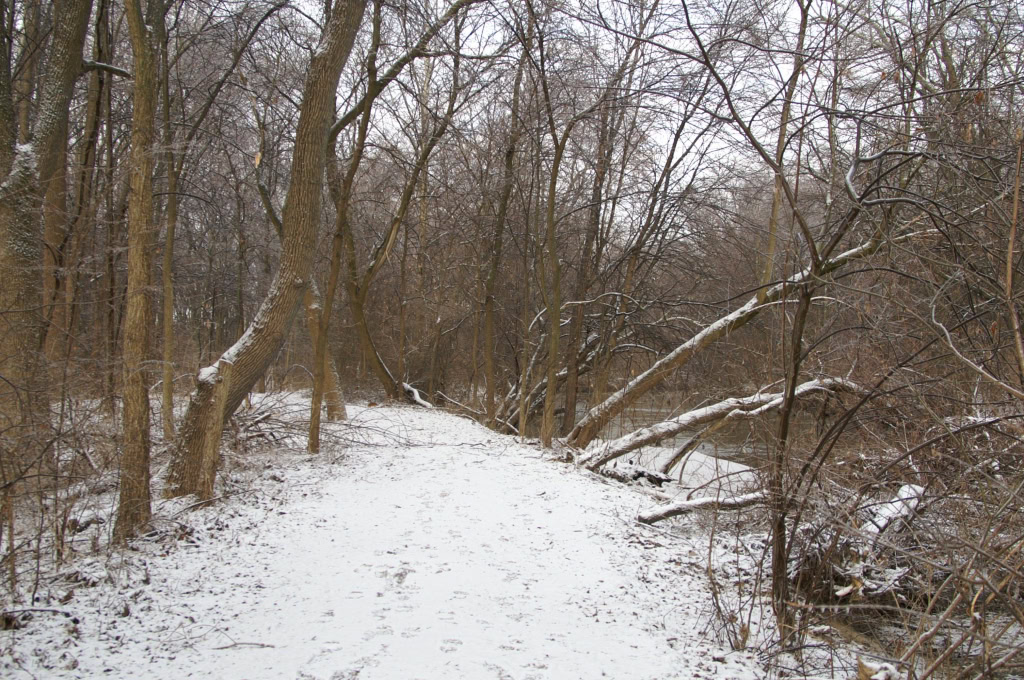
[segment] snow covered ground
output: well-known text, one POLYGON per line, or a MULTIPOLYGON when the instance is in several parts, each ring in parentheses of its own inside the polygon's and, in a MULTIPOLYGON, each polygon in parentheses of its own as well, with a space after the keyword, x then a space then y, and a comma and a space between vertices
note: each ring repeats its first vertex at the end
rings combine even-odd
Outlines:
POLYGON ((363 442, 313 458, 292 450, 261 455, 235 476, 233 495, 209 507, 186 511, 182 500, 157 504, 156 532, 123 552, 100 551, 45 582, 29 621, 22 629, 0 632, 0 676, 8 678, 151 678, 328 679, 553 678, 701 678, 744 679, 764 676, 753 652, 733 652, 710 632, 711 598, 705 573, 706 539, 637 524, 635 516, 657 504, 650 495, 549 459, 542 451, 448 413, 411 407, 349 408, 363 442))

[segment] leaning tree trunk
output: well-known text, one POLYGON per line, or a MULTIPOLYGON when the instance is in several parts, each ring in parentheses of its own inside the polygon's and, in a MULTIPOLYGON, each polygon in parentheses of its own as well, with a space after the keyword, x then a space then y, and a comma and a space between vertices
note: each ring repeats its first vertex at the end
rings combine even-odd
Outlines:
MULTIPOLYGON (((347 419, 347 412, 336 363, 332 355, 328 351, 322 367, 325 372, 326 390, 324 397, 327 407, 328 420, 333 422, 347 419)), ((322 298, 315 282, 311 277, 309 286, 303 296, 304 315, 314 355, 319 331, 319 311, 322 307, 322 298)), ((258 190, 268 217, 282 243, 284 239, 283 227, 273 207, 269 193, 263 185, 259 183, 258 190)), ((266 388, 265 374, 257 380, 257 392, 263 392, 266 388)))
MULTIPOLYGON (((822 263, 815 272, 804 270, 750 298, 743 306, 709 324, 655 363, 646 371, 628 382, 625 386, 591 409, 577 424, 567 439, 568 444, 584 449, 609 421, 715 341, 743 326, 776 301, 783 299, 792 291, 817 277, 824 276, 843 267, 850 262, 865 258, 877 252, 884 242, 878 233, 865 242, 822 263)), ((891 243, 913 239, 921 233, 909 230, 887 239, 891 243)), ((853 209, 844 220, 851 223, 859 212, 853 209)))
MULTIPOLYGON (((792 392, 778 393, 759 392, 745 397, 732 397, 685 412, 668 420, 640 428, 606 443, 578 459, 577 464, 592 470, 597 470, 603 465, 642 447, 656 445, 662 441, 698 427, 757 416, 782 407, 787 396, 792 399, 817 392, 837 392, 842 391, 861 392, 862 388, 850 381, 839 378, 819 378, 807 381, 795 387, 792 392)), ((660 470, 668 475, 671 465, 660 470)))
POLYGON ((212 366, 202 370, 179 432, 169 474, 167 494, 173 496, 195 493, 204 498, 212 497, 212 478, 205 483, 203 470, 208 468, 203 453, 217 450, 207 442, 220 436, 218 411, 228 414, 234 411, 256 381, 265 371, 283 342, 308 285, 320 213, 320 200, 327 157, 328 136, 334 113, 334 97, 341 71, 349 55, 362 19, 365 3, 358 0, 340 0, 334 4, 318 49, 314 52, 305 81, 293 155, 292 175, 282 214, 284 236, 280 266, 267 296, 242 337, 221 356, 221 361, 233 364, 229 385, 218 390, 218 367, 212 366), (223 404, 214 401, 216 392, 223 392, 223 404))

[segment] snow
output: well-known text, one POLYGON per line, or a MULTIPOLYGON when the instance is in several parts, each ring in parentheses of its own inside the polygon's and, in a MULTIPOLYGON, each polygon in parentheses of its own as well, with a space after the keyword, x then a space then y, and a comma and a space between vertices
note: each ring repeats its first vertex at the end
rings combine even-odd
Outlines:
POLYGON ((896 495, 892 500, 882 503, 873 509, 869 523, 864 526, 862 530, 867 534, 882 534, 896 520, 910 518, 916 510, 924 493, 924 487, 913 484, 906 484, 901 486, 896 495))
POLYGON ((886 663, 877 664, 860 660, 859 664, 861 672, 859 676, 863 675, 869 678, 869 680, 901 680, 902 676, 895 668, 892 664, 886 663))
MULTIPOLYGON (((682 499, 713 497, 726 497, 749 492, 761 486, 757 470, 739 462, 724 457, 713 455, 714 445, 701 444, 702 450, 694 450, 689 453, 682 464, 676 466, 670 476, 674 481, 661 487, 663 494, 675 501, 682 499)), ((625 470, 635 469, 658 470, 675 455, 675 448, 651 446, 634 452, 627 463, 621 458, 606 465, 604 469, 625 470)), ((589 453, 592 449, 600 451, 605 444, 597 439, 585 453, 589 453)))
POLYGON ((312 457, 290 450, 227 457, 240 467, 224 471, 223 501, 190 511, 191 498, 158 503, 154 532, 124 551, 95 551, 61 574, 43 579, 37 611, 22 629, 0 632, 0 675, 10 678, 265 678, 393 680, 440 678, 716 678, 744 680, 763 676, 754 652, 733 652, 707 625, 713 606, 698 538, 639 525, 634 518, 653 503, 645 492, 546 458, 542 450, 437 409, 407 407, 350 408, 351 420, 328 426, 334 442, 345 436, 350 447, 312 457))
POLYGON ((423 399, 418 389, 415 388, 408 384, 403 382, 402 387, 415 403, 426 408, 433 408, 433 405, 423 399))
POLYGON ((218 371, 217 366, 208 366, 201 369, 198 373, 197 382, 202 383, 212 383, 216 382, 218 371))

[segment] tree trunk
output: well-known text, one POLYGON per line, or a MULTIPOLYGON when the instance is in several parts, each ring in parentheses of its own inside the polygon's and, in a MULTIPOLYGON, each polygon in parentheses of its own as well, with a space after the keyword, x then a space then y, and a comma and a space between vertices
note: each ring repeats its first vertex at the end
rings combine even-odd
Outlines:
POLYGON ((174 154, 168 149, 168 162, 166 228, 162 265, 162 332, 163 336, 162 353, 162 421, 164 441, 172 441, 174 436, 174 353, 175 343, 173 318, 174 314, 173 261, 178 202, 177 193, 178 174, 175 167, 174 154))
POLYGON ((67 160, 67 119, 58 134, 60 149, 57 155, 58 161, 54 172, 45 189, 43 204, 44 238, 43 267, 43 312, 46 322, 46 338, 44 354, 48 365, 54 365, 60 354, 60 341, 66 332, 64 321, 64 310, 59 302, 65 276, 68 270, 67 257, 71 233, 67 218, 68 165, 67 160))
POLYGON ((789 512, 790 498, 786 491, 786 475, 788 459, 788 438, 796 396, 798 379, 802 360, 802 341, 807 317, 811 303, 811 284, 804 284, 800 291, 798 308, 794 317, 786 373, 785 395, 780 408, 778 434, 769 464, 768 482, 772 551, 771 557, 772 571, 772 604, 777 620, 782 644, 787 644, 793 631, 793 614, 789 607, 789 559, 787 517, 789 512))
MULTIPOLYGON (((325 348, 323 367, 324 383, 323 400, 326 405, 327 417, 328 421, 335 422, 347 419, 347 413, 339 377, 334 356, 325 348)), ((311 281, 309 287, 303 297, 303 304, 306 323, 311 339, 311 344, 314 350, 317 345, 319 330, 319 322, 318 313, 322 306, 322 299, 315 283, 311 281)))
POLYGON ((645 524, 652 524, 673 517, 700 510, 737 510, 746 508, 766 502, 767 498, 763 492, 758 491, 734 497, 721 499, 717 497, 703 497, 671 504, 638 515, 638 521, 645 524))
POLYGON ((530 304, 530 260, 530 245, 532 240, 535 253, 537 249, 535 233, 533 235, 531 224, 540 223, 540 191, 538 190, 535 198, 533 186, 540 184, 540 163, 538 150, 533 159, 533 179, 527 205, 533 204, 532 209, 528 209, 524 223, 522 257, 521 264, 523 289, 521 293, 520 323, 521 329, 520 373, 518 383, 518 431, 521 438, 526 438, 529 415, 529 396, 533 361, 530 350, 530 327, 531 323, 530 304))
MULTIPOLYGON (((669 420, 643 427, 610 441, 588 456, 577 461, 581 466, 595 470, 607 463, 642 447, 655 445, 664 440, 700 426, 743 418, 750 418, 781 407, 789 393, 758 393, 745 397, 733 397, 683 413, 669 420)), ((831 378, 808 380, 793 389, 792 398, 818 392, 863 391, 858 385, 843 379, 831 378)), ((667 475, 670 468, 666 468, 662 470, 667 475)))
MULTIPOLYGON (((77 316, 74 302, 76 297, 77 279, 80 275, 79 264, 88 227, 95 224, 94 192, 95 188, 97 151, 102 110, 102 101, 107 81, 105 73, 99 69, 91 71, 86 93, 85 116, 81 147, 75 164, 78 169, 74 183, 72 213, 67 222, 67 230, 60 248, 63 271, 56 272, 54 296, 52 303, 55 310, 48 328, 46 344, 48 361, 55 362, 69 350, 74 320, 77 316), (62 315, 58 310, 59 306, 64 310, 62 315)), ((103 0, 96 9, 95 34, 93 53, 94 61, 107 63, 109 47, 106 40, 107 2, 103 0)))
POLYGON ((522 79, 530 48, 529 37, 520 58, 514 83, 512 100, 509 115, 510 130, 504 156, 501 193, 499 199, 491 243, 491 255, 484 296, 483 345, 484 367, 486 384, 485 407, 488 426, 494 426, 496 413, 495 394, 497 377, 494 359, 495 333, 495 310, 494 297, 502 255, 503 237, 514 181, 514 160, 521 133, 519 122, 519 107, 522 79))
POLYGON ((407 299, 407 272, 409 245, 409 229, 407 225, 403 232, 403 246, 400 260, 399 283, 399 306, 397 354, 397 374, 400 381, 406 381, 406 363, 405 355, 406 351, 407 299))
MULTIPOLYGON (((48 387, 42 353, 45 336, 43 309, 42 253, 43 235, 40 213, 42 194, 59 166, 74 81, 81 69, 83 43, 91 7, 91 0, 68 0, 54 10, 50 46, 40 87, 30 145, 17 147, 19 124, 14 108, 9 49, 0 50, 0 147, 0 270, 5 278, 0 289, 0 354, 0 451, 0 471, 6 484, 13 481, 42 454, 31 442, 49 424, 48 387)), ((28 119, 22 120, 23 133, 28 119)))
MULTIPOLYGON (((339 421, 348 419, 336 361, 332 353, 326 351, 323 367, 325 374, 325 387, 324 400, 327 406, 328 421, 339 421)), ((304 315, 312 347, 315 355, 319 330, 319 311, 323 305, 317 285, 311 278, 309 287, 303 296, 304 315)), ((258 185, 259 192, 268 216, 277 233, 279 240, 284 241, 283 228, 273 208, 269 194, 263 185, 258 185)), ((266 392, 266 371, 257 381, 257 392, 266 392)))
MULTIPOLYGON (((560 358, 559 353, 559 342, 561 330, 561 269, 558 253, 556 233, 555 204, 558 173, 564 147, 564 143, 560 143, 556 148, 549 184, 546 217, 546 242, 548 259, 547 265, 550 269, 550 279, 547 294, 548 335, 547 382, 544 410, 542 416, 540 436, 542 445, 547 449, 551 446, 555 428, 554 415, 557 395, 556 380, 560 358)), ((563 142, 569 138, 567 133, 563 138, 563 142)))
POLYGON ((130 154, 130 196, 128 210, 128 255, 126 303, 122 354, 123 430, 120 494, 114 536, 115 541, 123 541, 132 536, 149 521, 151 514, 150 483, 150 409, 148 393, 150 381, 146 364, 149 354, 149 329, 152 324, 152 311, 149 295, 151 261, 153 198, 152 182, 154 163, 155 118, 157 94, 156 51, 150 29, 146 26, 139 0, 125 0, 125 10, 132 46, 134 72, 132 132, 130 154))
POLYGON ((590 285, 590 264, 595 242, 599 233, 604 184, 610 162, 612 135, 609 123, 609 106, 606 102, 602 107, 600 116, 601 126, 595 172, 593 180, 583 249, 575 291, 575 297, 578 302, 573 309, 566 351, 566 364, 568 372, 565 389, 565 406, 561 429, 563 436, 568 435, 575 424, 578 393, 579 366, 576 360, 582 339, 585 306, 582 302, 586 295, 590 285))
MULTIPOLYGON (((266 298, 242 337, 223 354, 222 359, 233 364, 232 377, 224 403, 224 414, 232 413, 273 359, 285 338, 298 307, 307 289, 320 216, 320 201, 327 158, 327 141, 334 113, 334 97, 341 71, 349 55, 362 19, 365 3, 354 0, 340 0, 333 5, 318 48, 312 57, 304 86, 293 154, 292 175, 282 214, 284 239, 280 266, 266 298)), ((170 468, 167 493, 173 497, 197 492, 201 498, 209 498, 198 474, 209 437, 220 438, 220 424, 212 404, 217 367, 209 367, 201 371, 180 431, 170 468)))

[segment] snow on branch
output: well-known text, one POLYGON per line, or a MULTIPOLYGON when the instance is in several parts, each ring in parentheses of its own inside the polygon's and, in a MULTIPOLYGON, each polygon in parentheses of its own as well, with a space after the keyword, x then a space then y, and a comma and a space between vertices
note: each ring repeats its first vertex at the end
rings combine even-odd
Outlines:
POLYGON ((901 520, 909 521, 917 512, 925 493, 924 487, 914 484, 903 484, 897 492, 895 497, 888 501, 876 505, 870 512, 869 520, 860 530, 869 537, 874 537, 874 542, 893 525, 901 520))
POLYGON ((418 389, 415 388, 408 384, 403 382, 402 385, 403 389, 410 399, 417 404, 426 408, 433 408, 433 405, 423 399, 418 389))
POLYGON ((740 307, 710 324, 671 351, 602 402, 592 408, 576 425, 566 441, 571 444, 585 447, 605 424, 641 396, 658 384, 673 371, 684 365, 700 351, 718 339, 736 330, 755 317, 764 309, 785 297, 795 288, 839 269, 851 262, 872 255, 885 243, 899 243, 914 239, 924 234, 934 234, 932 230, 914 231, 908 230, 885 239, 873 238, 824 262, 819 269, 807 268, 763 290, 740 307))
POLYGON ((112 64, 93 61, 83 58, 82 65, 82 71, 98 70, 107 72, 129 79, 135 78, 132 73, 122 68, 116 66, 112 64))
MULTIPOLYGON (((768 393, 758 392, 751 396, 731 398, 692 410, 668 420, 636 430, 626 435, 610 441, 579 461, 582 466, 594 470, 611 461, 643 446, 654 444, 685 431, 716 421, 726 419, 750 418, 779 407, 783 402, 784 392, 768 393)), ((838 391, 863 392, 863 388, 849 380, 838 378, 819 378, 805 382, 796 387, 796 396, 800 396, 819 391, 833 392, 838 391)))
POLYGON ((767 501, 767 493, 763 491, 758 491, 742 495, 723 499, 712 497, 704 497, 680 502, 661 507, 651 511, 638 515, 638 521, 645 524, 652 524, 673 517, 703 509, 721 509, 735 510, 755 505, 767 501))

